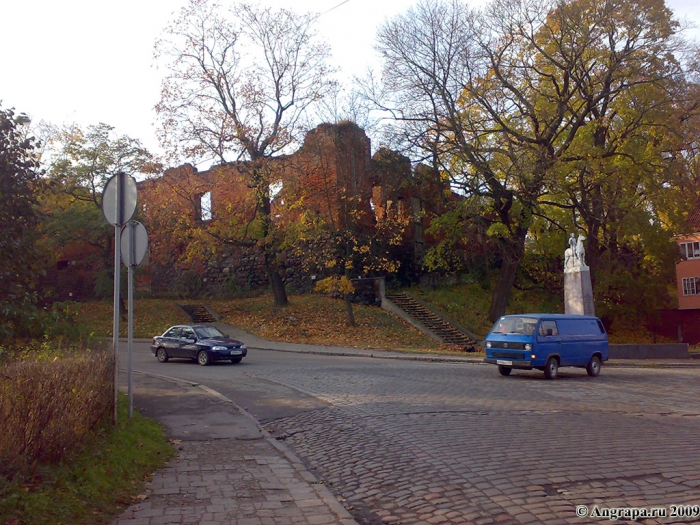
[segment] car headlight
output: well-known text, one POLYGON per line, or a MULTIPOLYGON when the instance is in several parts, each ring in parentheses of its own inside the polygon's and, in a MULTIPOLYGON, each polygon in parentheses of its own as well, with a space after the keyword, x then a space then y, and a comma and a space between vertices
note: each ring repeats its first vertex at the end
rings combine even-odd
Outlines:
POLYGON ((530 351, 532 349, 532 345, 528 343, 524 345, 526 346, 524 347, 526 351, 530 351))
POLYGON ((491 342, 486 342, 486 348, 491 348, 492 346, 491 342))
POLYGON ((228 349, 224 346, 215 346, 211 348, 213 349, 211 350, 216 351, 224 351, 228 349))

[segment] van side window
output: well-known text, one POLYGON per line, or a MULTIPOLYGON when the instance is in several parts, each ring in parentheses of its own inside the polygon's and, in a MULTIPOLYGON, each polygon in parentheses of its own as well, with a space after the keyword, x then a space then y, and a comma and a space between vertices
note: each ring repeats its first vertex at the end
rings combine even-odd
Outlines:
POLYGON ((598 327, 599 327, 601 335, 606 333, 603 325, 601 321, 599 320, 597 320, 598 327))
POLYGON ((540 322, 539 335, 542 336, 546 336, 550 335, 551 336, 559 334, 557 325, 555 321, 545 321, 540 322))

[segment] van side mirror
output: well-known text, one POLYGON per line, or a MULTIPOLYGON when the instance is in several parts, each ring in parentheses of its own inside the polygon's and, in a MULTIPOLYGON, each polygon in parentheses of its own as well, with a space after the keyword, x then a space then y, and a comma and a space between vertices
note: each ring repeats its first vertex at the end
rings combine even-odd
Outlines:
POLYGON ((551 328, 548 328, 546 331, 546 335, 548 336, 552 336, 553 332, 551 328))

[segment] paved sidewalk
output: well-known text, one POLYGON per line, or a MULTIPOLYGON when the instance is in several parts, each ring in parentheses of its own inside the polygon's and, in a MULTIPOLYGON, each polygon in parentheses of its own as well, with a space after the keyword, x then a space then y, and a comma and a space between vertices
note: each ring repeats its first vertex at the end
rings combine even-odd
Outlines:
POLYGON ((222 395, 203 386, 140 373, 134 395, 136 407, 145 415, 163 424, 169 437, 177 449, 177 456, 163 469, 155 474, 140 502, 129 507, 112 525, 198 524, 203 525, 288 525, 299 524, 320 525, 333 524, 356 525, 355 521, 324 485, 305 469, 300 460, 283 445, 267 435, 255 420, 222 395))

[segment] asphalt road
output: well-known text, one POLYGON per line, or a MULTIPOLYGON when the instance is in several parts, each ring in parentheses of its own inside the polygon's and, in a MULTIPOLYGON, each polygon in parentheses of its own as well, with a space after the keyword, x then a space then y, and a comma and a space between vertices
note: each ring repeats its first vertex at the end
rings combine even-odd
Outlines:
POLYGON ((478 523, 612 523, 589 513, 636 512, 664 509, 667 518, 639 519, 635 523, 700 523, 700 486, 700 369, 604 368, 598 378, 589 378, 583 369, 561 369, 559 379, 547 382, 541 372, 515 372, 509 377, 501 377, 493 366, 312 355, 252 350, 240 365, 221 364, 205 367, 186 362, 157 363, 145 343, 136 344, 134 369, 197 382, 217 390, 245 408, 297 454, 330 487, 360 523, 478 523))

